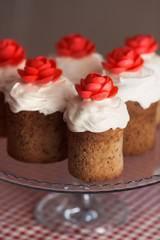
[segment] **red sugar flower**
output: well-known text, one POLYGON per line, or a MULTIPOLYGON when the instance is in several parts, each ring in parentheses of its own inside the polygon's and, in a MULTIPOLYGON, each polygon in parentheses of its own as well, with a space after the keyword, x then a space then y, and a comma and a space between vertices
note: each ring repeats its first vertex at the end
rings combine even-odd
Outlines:
POLYGON ((90 40, 86 38, 79 34, 70 34, 70 35, 63 37, 57 44, 56 42, 56 47, 59 54, 59 55, 69 57, 77 58, 81 58, 87 56, 91 54, 95 51, 96 48, 90 40))
POLYGON ((19 64, 24 60, 26 53, 24 49, 19 45, 17 41, 10 39, 3 39, 5 40, 0 40, 0 66, 4 66, 2 67, 9 65, 15 66, 19 64))
POLYGON ((146 35, 138 35, 133 37, 127 38, 126 37, 125 42, 127 46, 133 49, 139 54, 144 54, 156 52, 156 51, 158 47, 158 42, 153 38, 154 37, 150 35, 144 36, 146 35))
POLYGON ((80 85, 76 84, 75 87, 80 97, 84 99, 90 99, 94 100, 99 101, 103 100, 107 98, 111 98, 115 96, 116 95, 118 91, 118 87, 114 86, 113 87, 113 82, 111 78, 108 76, 102 76, 96 73, 90 73, 85 79, 81 79, 81 81, 80 85))
POLYGON ((41 56, 39 56, 33 59, 27 59, 24 70, 18 69, 18 73, 19 73, 23 81, 27 83, 32 83, 37 82, 43 84, 47 83, 51 81, 56 81, 61 75, 62 74, 62 70, 56 68, 56 63, 54 60, 46 59, 48 58, 41 56))
POLYGON ((110 53, 106 54, 106 58, 107 62, 102 62, 103 67, 107 70, 109 70, 114 73, 117 74, 119 74, 126 71, 133 72, 138 71, 142 66, 144 62, 144 60, 133 50, 128 47, 124 47, 115 49, 110 53))

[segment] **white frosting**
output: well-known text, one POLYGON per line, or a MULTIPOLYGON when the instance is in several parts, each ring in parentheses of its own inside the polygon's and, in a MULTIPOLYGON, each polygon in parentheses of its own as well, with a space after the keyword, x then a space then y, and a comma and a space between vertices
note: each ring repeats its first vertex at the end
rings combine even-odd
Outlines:
POLYGON ((77 59, 70 57, 65 57, 50 55, 49 58, 53 58, 57 63, 57 68, 62 69, 63 71, 63 76, 67 77, 71 82, 76 83, 80 83, 81 78, 85 78, 89 73, 94 72, 99 73, 97 74, 102 74, 102 66, 101 62, 104 61, 103 56, 97 53, 93 53, 92 55, 86 57, 80 58, 82 59, 77 59))
POLYGON ((158 101, 160 97, 160 91, 157 82, 157 77, 153 70, 144 66, 138 71, 136 72, 124 72, 120 74, 114 74, 110 72, 105 70, 103 71, 103 75, 109 75, 112 79, 115 85, 119 87, 118 96, 125 102, 130 101, 134 101, 138 102, 141 106, 141 107, 145 109, 147 108, 153 103, 158 101))
POLYGON ((18 75, 17 69, 19 69, 20 67, 20 69, 24 68, 25 63, 25 59, 21 64, 16 66, 12 66, 0 67, 0 91, 4 91, 7 85, 11 83, 13 81, 14 83, 17 79, 18 77, 19 79, 19 73, 18 75))
POLYGON ((115 97, 110 99, 106 99, 102 101, 84 100, 79 97, 80 96, 76 96, 71 100, 70 100, 64 113, 64 121, 66 121, 69 129, 73 132, 82 132, 86 131, 95 132, 102 132, 106 131, 110 129, 123 128, 125 128, 129 120, 129 116, 126 105, 122 101, 119 97, 115 97))
POLYGON ((8 86, 8 89, 6 89, 5 94, 5 100, 9 103, 11 110, 15 113, 19 112, 20 111, 38 111, 43 114, 46 115, 59 111, 63 113, 65 109, 68 101, 74 94, 75 90, 72 83, 67 79, 63 77, 60 77, 60 79, 54 82, 50 82, 47 84, 36 84, 36 85, 24 83, 21 81, 19 81, 11 86, 8 86))
POLYGON ((153 69, 158 78, 157 81, 158 79, 159 88, 160 86, 160 57, 159 55, 155 53, 150 53, 152 54, 142 54, 141 56, 144 60, 144 64, 145 66, 153 69))

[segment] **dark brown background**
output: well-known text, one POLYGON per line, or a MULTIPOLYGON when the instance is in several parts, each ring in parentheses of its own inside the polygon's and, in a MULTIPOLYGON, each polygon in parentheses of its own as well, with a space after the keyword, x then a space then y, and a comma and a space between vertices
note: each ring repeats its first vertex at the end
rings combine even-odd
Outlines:
POLYGON ((54 42, 61 38, 61 37, 70 33, 80 33, 93 40, 94 43, 97 44, 97 50, 104 54, 116 47, 123 45, 123 40, 126 36, 130 36, 141 33, 144 34, 153 34, 156 39, 160 42, 160 0, 0 0, 0 38, 13 38, 19 41, 27 50, 28 56, 31 57, 39 55, 45 55, 51 52, 54 52, 54 42))

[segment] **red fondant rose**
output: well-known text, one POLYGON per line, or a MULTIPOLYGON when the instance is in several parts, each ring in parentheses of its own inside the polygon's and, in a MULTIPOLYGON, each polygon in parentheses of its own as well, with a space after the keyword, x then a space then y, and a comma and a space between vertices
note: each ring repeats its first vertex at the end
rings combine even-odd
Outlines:
POLYGON ((85 56, 87 56, 93 53, 94 52, 96 47, 95 46, 92 42, 81 35, 79 34, 71 34, 67 36, 66 36, 63 38, 57 43, 56 42, 56 47, 59 54, 59 55, 69 57, 77 58, 81 58, 85 56))
POLYGON ((5 66, 10 65, 15 66, 21 63, 24 59, 26 54, 24 49, 14 40, 10 39, 6 39, 4 40, 0 40, 0 66, 5 66))
POLYGON ((118 87, 114 86, 113 87, 113 82, 111 78, 108 76, 102 76, 96 73, 90 73, 85 79, 81 79, 81 81, 80 85, 76 84, 75 87, 80 97, 81 97, 84 99, 90 99, 94 100, 99 101, 103 100, 107 98, 111 98, 115 96, 116 95, 118 91, 118 87))
POLYGON ((126 71, 133 72, 138 71, 142 66, 144 62, 144 60, 133 50, 128 47, 124 47, 115 49, 110 53, 106 54, 106 58, 107 62, 103 62, 102 64, 105 69, 110 71, 116 74, 119 74, 126 71))
POLYGON ((41 56, 39 56, 33 59, 27 59, 24 70, 18 69, 18 71, 24 82, 28 83, 32 83, 37 82, 43 84, 47 83, 51 81, 55 81, 61 76, 62 72, 62 70, 56 68, 56 63, 54 60, 46 59, 48 58, 41 56))
POLYGON ((127 46, 128 46, 133 49, 139 54, 144 54, 151 53, 156 51, 158 47, 158 42, 153 38, 154 37, 150 35, 144 36, 146 35, 138 35, 130 38, 126 38, 125 42, 127 46))

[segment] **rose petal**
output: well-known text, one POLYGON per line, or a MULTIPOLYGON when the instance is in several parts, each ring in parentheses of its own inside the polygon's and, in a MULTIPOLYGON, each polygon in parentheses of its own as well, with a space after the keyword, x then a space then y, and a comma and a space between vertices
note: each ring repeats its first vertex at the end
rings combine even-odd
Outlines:
POLYGON ((57 66, 56 62, 53 60, 51 59, 49 60, 52 68, 56 68, 57 66))
POLYGON ((152 35, 146 35, 148 36, 142 35, 138 35, 130 38, 127 38, 125 42, 126 42, 126 46, 127 45, 134 49, 137 53, 141 55, 142 54, 154 52, 156 51, 158 46, 158 42, 155 41, 152 35), (155 47, 153 47, 153 50, 151 46, 152 46, 155 45, 155 47))
POLYGON ((91 96, 91 99, 96 101, 100 101, 106 99, 108 97, 109 93, 110 92, 102 92, 100 93, 99 93, 95 95, 91 96))
POLYGON ((140 40, 142 41, 139 41, 139 46, 146 47, 148 47, 150 44, 151 42, 152 44, 153 40, 152 38, 145 37, 140 40))
POLYGON ((64 49, 57 49, 59 54, 59 55, 66 56, 70 56, 71 55, 71 51, 72 50, 68 49, 62 48, 64 49))
POLYGON ((156 52, 158 48, 158 42, 156 42, 152 44, 148 50, 149 53, 154 52, 156 52))
POLYGON ((36 81, 38 77, 39 76, 32 75, 34 76, 22 76, 22 80, 27 83, 31 83, 36 81))
POLYGON ((90 99, 92 93, 89 91, 79 91, 78 93, 80 97, 82 97, 84 99, 90 99))
POLYGON ((106 79, 103 77, 95 77, 91 79, 87 82, 97 83, 103 85, 101 84, 105 83, 106 79))
POLYGON ((16 58, 11 59, 11 63, 10 64, 15 66, 21 63, 24 59, 26 54, 25 51, 24 51, 21 56, 20 56, 16 58))
POLYGON ((18 72, 20 76, 25 76, 25 71, 21 69, 17 69, 18 72))
MULTIPOLYGON (((40 68, 38 67, 43 66, 44 62, 41 60, 33 59, 32 61, 31 59, 30 66, 34 68, 40 68)), ((28 65, 28 64, 27 63, 27 65, 28 65)))
POLYGON ((123 59, 134 59, 135 55, 135 53, 131 48, 130 50, 127 46, 128 51, 126 53, 124 57, 123 55, 123 59))
POLYGON ((17 48, 14 55, 14 58, 18 58, 22 55, 24 55, 24 50, 21 46, 17 48))
POLYGON ((102 65, 104 69, 109 70, 113 67, 114 67, 114 65, 109 63, 103 62, 102 61, 102 65))
POLYGON ((85 90, 87 91, 96 92, 100 90, 101 89, 101 85, 97 83, 90 83, 86 85, 85 90))
POLYGON ((56 44, 56 48, 59 54, 59 55, 64 56, 69 56, 75 58, 81 58, 89 55, 95 51, 95 46, 92 42, 81 35, 79 34, 71 34, 67 36, 66 36, 63 38, 57 43, 56 44))
POLYGON ((68 46, 68 42, 64 39, 62 39, 58 44, 57 42, 56 46, 62 48, 67 48, 68 46))
POLYGON ((24 70, 25 70, 25 74, 28 75, 37 75, 39 73, 37 69, 32 67, 26 66, 24 70))
POLYGON ((48 77, 52 75, 53 77, 53 75, 56 70, 55 68, 48 68, 39 72, 39 77, 42 78, 48 77))
POLYGON ((86 43, 86 39, 85 39, 82 37, 73 37, 75 38, 71 38, 73 39, 71 40, 69 48, 72 50, 70 51, 76 51, 74 52, 81 51, 83 49, 84 49, 86 43))
POLYGON ((86 78, 87 80, 87 82, 91 79, 99 77, 101 77, 101 75, 97 73, 93 72, 89 74, 88 74, 86 78))
POLYGON ((11 45, 9 47, 8 45, 5 49, 1 49, 0 54, 0 58, 2 59, 6 59, 10 58, 14 55, 15 51, 15 47, 11 45))
POLYGON ((125 59, 123 60, 124 59, 120 60, 117 64, 117 67, 121 67, 124 68, 130 66, 132 66, 134 63, 133 59, 125 59))
POLYGON ((147 53, 146 47, 137 47, 135 50, 138 55, 140 55, 146 53, 147 53))
POLYGON ((38 68, 39 72, 46 70, 51 68, 51 64, 52 63, 48 62, 46 63, 45 63, 39 67, 38 68))
POLYGON ((128 69, 124 68, 112 67, 114 68, 110 68, 110 71, 114 73, 115 74, 119 74, 127 70, 128 69))
POLYGON ((101 91, 105 91, 109 92, 112 88, 113 84, 112 81, 107 82, 102 88, 101 91))
POLYGON ((83 91, 82 87, 78 84, 75 84, 75 88, 77 92, 82 91, 83 91))
POLYGON ((91 95, 91 92, 87 91, 83 91, 80 85, 76 84, 75 83, 75 88, 78 93, 79 96, 85 99, 89 99, 91 95))
POLYGON ((42 79, 37 79, 36 83, 37 82, 41 84, 44 84, 49 83, 49 82, 54 80, 53 77, 54 76, 50 76, 42 79))
POLYGON ((117 50, 119 51, 115 51, 114 56, 115 61, 116 59, 116 63, 118 60, 118 63, 120 59, 121 60, 123 58, 124 54, 124 52, 117 50))
POLYGON ((93 46, 92 42, 89 40, 87 42, 86 40, 85 47, 85 48, 87 51, 91 49, 93 46))
POLYGON ((88 49, 87 53, 89 53, 85 55, 89 55, 95 52, 96 48, 96 46, 94 45, 89 49, 88 49))
POLYGON ((113 86, 112 90, 109 94, 108 98, 111 98, 115 96, 118 92, 118 87, 117 86, 113 86))
POLYGON ((89 39, 86 43, 85 49, 87 53, 88 52, 90 54, 94 52, 95 52, 96 48, 95 44, 94 46, 93 44, 89 39))
POLYGON ((109 63, 115 64, 116 62, 114 58, 111 58, 113 57, 109 54, 106 54, 106 58, 109 63))
POLYGON ((62 74, 62 70, 60 69, 56 69, 56 71, 54 73, 53 77, 53 81, 57 80, 62 74))
POLYGON ((134 65, 133 68, 130 68, 126 71, 134 72, 138 71, 142 66, 144 62, 141 63, 141 64, 135 67, 134 65))
POLYGON ((6 40, 0 40, 0 52, 1 50, 1 49, 5 49, 8 45, 8 41, 6 40))
POLYGON ((137 45, 137 40, 135 39, 130 38, 126 38, 125 41, 126 45, 129 46, 136 47, 137 45))
POLYGON ((86 83, 84 79, 83 80, 82 78, 80 83, 83 90, 85 89, 86 85, 86 83))
POLYGON ((140 57, 138 56, 136 60, 135 58, 134 66, 141 65, 143 61, 144 63, 144 60, 140 57))
POLYGON ((25 66, 31 66, 31 64, 32 60, 29 58, 28 58, 25 63, 25 66))

